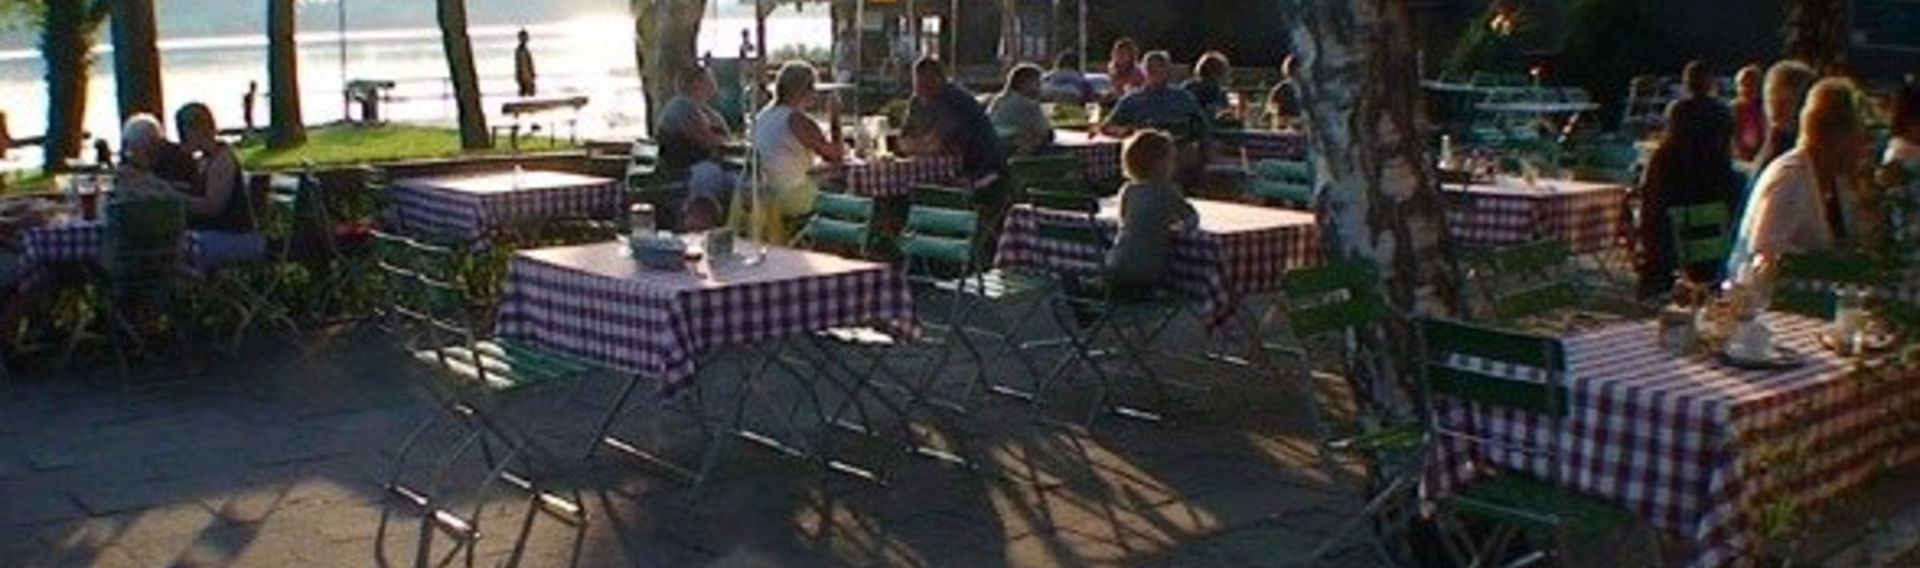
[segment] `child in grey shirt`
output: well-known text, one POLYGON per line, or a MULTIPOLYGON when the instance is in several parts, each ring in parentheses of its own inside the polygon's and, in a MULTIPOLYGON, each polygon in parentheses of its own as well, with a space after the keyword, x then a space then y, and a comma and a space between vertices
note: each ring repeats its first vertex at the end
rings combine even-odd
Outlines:
POLYGON ((1120 192, 1120 227, 1118 236, 1106 259, 1104 271, 1115 295, 1132 296, 1150 294, 1164 285, 1175 235, 1197 227, 1197 214, 1174 180, 1177 154, 1174 141, 1169 135, 1158 131, 1142 131, 1129 138, 1123 150, 1123 164, 1128 183, 1120 192))

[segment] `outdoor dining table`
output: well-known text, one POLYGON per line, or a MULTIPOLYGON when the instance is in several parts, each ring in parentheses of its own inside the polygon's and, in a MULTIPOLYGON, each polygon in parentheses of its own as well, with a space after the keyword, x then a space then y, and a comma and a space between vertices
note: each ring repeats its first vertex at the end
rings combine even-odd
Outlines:
POLYGON ((853 158, 842 164, 824 164, 815 169, 816 176, 838 182, 850 193, 865 197, 881 198, 908 196, 913 185, 931 183, 940 184, 951 183, 959 177, 961 162, 958 156, 944 155, 927 156, 868 158, 853 158))
POLYGON ((1055 129, 1053 147, 1073 153, 1081 160, 1085 179, 1089 181, 1102 182, 1117 180, 1121 178, 1121 152, 1123 143, 1122 139, 1095 133, 1087 130, 1055 129))
MULTIPOLYGON (((1216 326, 1233 316, 1240 299, 1278 290, 1286 270, 1317 264, 1322 259, 1318 228, 1312 213, 1209 200, 1190 200, 1199 216, 1198 228, 1176 235, 1170 265, 1173 287, 1186 297, 1199 301, 1216 326)), ((1027 267, 1076 274, 1098 274, 1103 265, 1105 250, 1042 238, 1038 223, 1044 216, 1069 222, 1086 222, 1073 213, 1038 209, 1029 205, 1016 205, 1009 213, 998 249, 996 264, 1005 267, 1027 267)), ((1094 221, 1111 235, 1118 230, 1118 199, 1105 199, 1094 221)))
POLYGON ((1521 102, 1487 102, 1475 104, 1475 108, 1480 111, 1500 114, 1519 115, 1546 115, 1578 113, 1599 110, 1599 104, 1591 102, 1548 101, 1523 101, 1521 102))
POLYGON ((1523 179, 1503 176, 1489 182, 1442 186, 1454 204, 1448 210, 1449 225, 1454 238, 1465 246, 1479 248, 1510 246, 1544 238, 1563 240, 1576 252, 1587 253, 1614 248, 1620 244, 1628 229, 1627 202, 1628 188, 1620 185, 1555 179, 1538 180, 1530 187, 1523 179))
POLYGON ((402 179, 394 182, 389 195, 393 208, 390 212, 407 231, 436 233, 467 240, 476 240, 501 229, 531 225, 552 219, 615 218, 620 214, 624 188, 618 180, 556 171, 511 170, 485 173, 402 179))
MULTIPOLYGON (((1821 347, 1818 336, 1829 322, 1776 312, 1764 316, 1778 343, 1802 355, 1805 364, 1785 370, 1746 370, 1730 367, 1707 355, 1676 356, 1660 346, 1654 321, 1621 323, 1577 333, 1564 340, 1570 409, 1562 432, 1547 432, 1548 423, 1532 415, 1438 400, 1436 418, 1449 427, 1493 440, 1528 440, 1535 445, 1558 433, 1562 468, 1558 480, 1569 488, 1616 503, 1641 518, 1691 544, 1690 566, 1713 567, 1754 562, 1762 516, 1784 504, 1804 516, 1834 501, 1878 472, 1913 462, 1920 453, 1901 421, 1920 405, 1920 374, 1868 377, 1855 370, 1863 361, 1843 358, 1821 347)), ((1479 474, 1486 463, 1545 475, 1543 464, 1522 455, 1487 450, 1473 456, 1464 446, 1440 445, 1430 477, 1441 492, 1479 474)))
POLYGON ((1216 143, 1213 158, 1216 163, 1242 164, 1264 160, 1277 160, 1296 161, 1305 160, 1308 152, 1306 134, 1300 130, 1273 130, 1240 129, 1215 131, 1214 138, 1216 143))
MULTIPOLYGON (((93 264, 101 261, 106 238, 106 221, 70 219, 25 230, 21 236, 24 263, 30 275, 43 275, 45 271, 57 266, 93 264)), ((183 259, 189 266, 197 266, 200 249, 198 232, 188 231, 183 234, 181 243, 183 259)))

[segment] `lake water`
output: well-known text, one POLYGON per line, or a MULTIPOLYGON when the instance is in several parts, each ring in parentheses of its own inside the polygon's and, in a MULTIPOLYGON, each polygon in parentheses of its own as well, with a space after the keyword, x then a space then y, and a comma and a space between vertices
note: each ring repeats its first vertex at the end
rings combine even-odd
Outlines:
MULTIPOLYGON (((381 109, 387 119, 408 122, 451 124, 455 113, 438 28, 428 27, 351 31, 346 34, 345 67, 341 64, 340 34, 316 31, 305 19, 298 37, 304 118, 311 124, 341 119, 343 110, 342 79, 380 79, 396 81, 392 102, 381 109)), ((626 136, 640 131, 646 115, 634 66, 631 19, 621 12, 569 17, 529 26, 542 95, 583 94, 591 99, 578 124, 581 136, 626 136)), ((259 81, 263 96, 255 102, 255 122, 263 127, 268 121, 265 35, 253 34, 171 37, 163 24, 161 41, 164 99, 170 109, 193 100, 209 104, 223 128, 242 125, 242 100, 249 80, 259 81)), ((43 133, 47 98, 38 51, 16 46, 0 50, 0 110, 6 113, 10 132, 18 138, 43 133)), ((470 30, 484 97, 483 107, 493 112, 515 93, 512 78, 516 25, 474 25, 470 30)), ((110 50, 103 46, 97 51, 85 124, 91 133, 112 140, 117 134, 117 108, 110 50)), ((809 14, 776 16, 768 21, 769 44, 824 46, 830 41, 829 24, 817 8, 809 14)), ((711 15, 703 25, 698 48, 719 58, 738 54, 741 30, 753 28, 750 16, 711 15)), ((38 158, 16 151, 7 157, 9 162, 37 163, 38 158)))

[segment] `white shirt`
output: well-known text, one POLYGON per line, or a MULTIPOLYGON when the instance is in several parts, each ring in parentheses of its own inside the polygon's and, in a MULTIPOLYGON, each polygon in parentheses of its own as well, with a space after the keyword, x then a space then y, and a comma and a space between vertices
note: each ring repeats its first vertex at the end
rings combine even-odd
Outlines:
POLYGON ((817 188, 810 174, 814 161, 814 154, 799 139, 791 129, 790 122, 795 111, 791 106, 771 105, 762 110, 755 119, 750 138, 758 161, 759 178, 763 185, 761 196, 775 198, 787 215, 801 215, 810 212, 817 188))
POLYGON ((1826 210, 1826 202, 1820 198, 1819 189, 1811 158, 1798 148, 1777 158, 1766 167, 1750 192, 1733 253, 1729 259, 1728 274, 1740 274, 1738 268, 1747 264, 1753 255, 1763 253, 1776 259, 1785 254, 1832 249, 1835 245, 1833 232, 1826 210))

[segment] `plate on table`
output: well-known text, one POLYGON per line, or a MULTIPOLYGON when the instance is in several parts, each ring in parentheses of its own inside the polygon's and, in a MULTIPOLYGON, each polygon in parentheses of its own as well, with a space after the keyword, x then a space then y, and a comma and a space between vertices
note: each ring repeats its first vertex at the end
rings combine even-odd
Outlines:
POLYGON ((1781 346, 1775 346, 1769 356, 1756 358, 1736 354, 1723 349, 1718 355, 1719 362, 1728 366, 1742 369, 1761 370, 1780 370, 1796 368, 1804 364, 1806 360, 1801 354, 1789 348, 1781 346))

